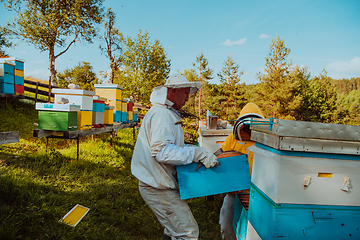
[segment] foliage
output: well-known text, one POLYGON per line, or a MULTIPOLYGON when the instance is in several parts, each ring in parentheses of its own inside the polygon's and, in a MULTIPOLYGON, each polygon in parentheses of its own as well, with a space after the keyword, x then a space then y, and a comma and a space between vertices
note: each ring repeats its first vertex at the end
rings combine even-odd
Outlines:
MULTIPOLYGON (((44 138, 35 139, 31 137, 32 129, 23 128, 25 122, 19 121, 11 128, 20 132, 20 143, 0 145, 0 221, 7 224, 0 224, 0 239, 139 239, 160 239, 163 233, 163 229, 153 213, 145 203, 138 191, 138 181, 131 174, 130 166, 134 143, 132 129, 124 129, 117 131, 113 140, 113 148, 110 144, 109 133, 95 135, 93 140, 89 137, 80 138, 80 159, 76 162, 76 140, 50 139, 47 147, 44 138), (91 209, 75 228, 70 227, 58 221, 76 204, 80 204, 91 209)), ((200 239, 221 239, 218 221, 222 199, 221 195, 215 195, 215 201, 206 201, 204 197, 188 200, 189 205, 199 224, 200 232, 200 239)), ((16 100, 11 104, 12 108, 28 113, 27 122, 32 123, 37 121, 35 107, 24 105, 16 100)), ((7 112, 8 108, 1 103, 0 107, 1 115, 8 122, 15 119, 13 112, 7 112)), ((4 131, 4 124, 0 124, 0 131, 4 131)))
POLYGON ((9 40, 7 36, 7 31, 4 27, 0 27, 0 57, 4 57, 8 55, 6 53, 4 49, 4 48, 8 48, 12 46, 13 45, 9 40))
POLYGON ((337 98, 336 91, 333 85, 330 80, 326 75, 326 72, 323 72, 320 77, 316 77, 309 81, 309 88, 307 92, 306 101, 304 105, 307 109, 305 111, 306 116, 310 121, 330 123, 334 122, 334 112, 336 109, 336 104, 337 98))
POLYGON ((150 42, 150 38, 147 32, 143 34, 140 29, 136 39, 132 39, 131 37, 124 37, 121 33, 121 40, 123 44, 123 53, 120 58, 123 65, 116 73, 115 82, 123 87, 123 96, 128 98, 129 97, 133 98, 135 102, 136 102, 146 105, 150 105, 150 95, 153 88, 157 86, 165 83, 165 79, 168 77, 170 70, 170 60, 167 59, 165 50, 157 39, 152 43, 150 42))
POLYGON ((204 118, 206 114, 206 107, 203 100, 207 99, 207 85, 212 78, 213 80, 213 71, 208 65, 208 61, 205 57, 203 53, 201 52, 196 58, 196 63, 193 63, 193 67, 198 70, 197 77, 198 75, 198 80, 202 85, 203 87, 196 93, 195 98, 198 97, 197 113, 200 118, 204 118))
POLYGON ((309 75, 306 68, 295 67, 295 69, 291 69, 292 63, 287 61, 287 58, 290 52, 290 49, 285 47, 284 41, 278 36, 277 38, 272 40, 272 44, 270 46, 270 50, 266 58, 265 70, 265 74, 258 73, 258 78, 260 81, 256 89, 257 97, 259 100, 259 104, 265 116, 288 119, 293 119, 293 120, 301 118, 302 103, 304 94, 302 91, 306 85, 309 75))
POLYGON ((105 52, 107 57, 110 61, 110 67, 111 71, 110 76, 110 82, 113 83, 114 81, 115 76, 115 72, 118 70, 121 63, 121 58, 120 58, 116 55, 117 51, 121 53, 122 49, 121 44, 121 37, 120 33, 116 27, 114 26, 115 24, 116 14, 110 9, 112 8, 108 8, 105 16, 106 20, 104 24, 104 33, 103 38, 105 42, 105 46, 100 45, 99 47, 103 53, 104 52, 105 52))
POLYGON ((102 0, 83 0, 59 1, 55 0, 39 1, 25 0, 21 1, 15 0, 9 0, 6 6, 10 9, 15 11, 18 15, 14 21, 8 23, 7 28, 14 36, 33 45, 41 51, 49 51, 49 66, 51 77, 51 81, 52 85, 56 85, 56 78, 55 61, 58 57, 67 52, 70 46, 81 39, 91 43, 96 34, 96 25, 100 23, 102 19, 102 0), (54 47, 63 48, 63 50, 56 55, 54 47), (24 9, 23 9, 19 2, 24 2, 24 9), (73 39, 68 43, 68 38, 73 39))
POLYGON ((332 82, 335 87, 336 85, 337 92, 340 94, 348 95, 351 91, 360 89, 360 77, 354 77, 350 79, 343 79, 337 80, 331 79, 332 82))
MULTIPOLYGON (((241 76, 244 74, 244 70, 239 72, 239 66, 232 57, 230 54, 224 62, 222 68, 218 74, 221 83, 220 86, 222 95, 226 97, 226 120, 228 120, 229 114, 229 107, 233 109, 237 109, 239 103, 237 100, 241 99, 242 94, 241 93, 241 86, 239 86, 241 76)), ((231 114, 233 119, 234 119, 233 114, 231 114)))
POLYGON ((34 123, 37 123, 37 117, 38 119, 37 111, 35 111, 35 106, 33 102, 28 100, 24 100, 10 99, 0 98, 0 115, 1 117, 0 132, 19 131, 19 134, 20 138, 28 139, 32 137, 32 130, 37 128, 34 125, 34 123), (21 131, 18 130, 21 125, 21 131))
POLYGON ((65 69, 62 73, 57 74, 57 79, 59 86, 60 87, 64 88, 68 88, 68 85, 72 83, 80 86, 80 89, 92 91, 94 91, 94 84, 98 84, 98 80, 96 75, 93 71, 93 67, 87 62, 80 62, 78 65, 73 68, 69 69, 65 69))

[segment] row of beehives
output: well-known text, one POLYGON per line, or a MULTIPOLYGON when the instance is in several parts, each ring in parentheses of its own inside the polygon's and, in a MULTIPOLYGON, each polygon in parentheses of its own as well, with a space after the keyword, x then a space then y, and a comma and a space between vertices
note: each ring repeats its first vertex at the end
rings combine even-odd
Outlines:
MULTIPOLYGON (((254 240, 265 239, 356 239, 360 237, 360 126, 356 126, 281 120, 277 119, 267 119, 262 122, 253 122, 251 138, 255 145, 247 149, 254 153, 251 178, 247 161, 247 155, 242 155, 219 159, 220 167, 207 169, 194 166, 178 166, 178 176, 180 193, 183 199, 235 191, 246 190, 236 195, 233 223, 234 229, 238 239, 254 240)), ((200 145, 212 151, 216 150, 224 139, 224 130, 202 130, 200 138, 200 145)))
POLYGON ((121 99, 121 89, 115 84, 95 84, 96 90, 95 92, 78 89, 53 89, 52 91, 55 95, 54 103, 37 103, 36 108, 39 112, 38 129, 64 131, 89 129, 93 127, 100 127, 103 125, 109 125, 115 123, 124 123, 138 121, 137 114, 137 110, 133 110, 133 102, 129 99, 121 99))
POLYGON ((24 95, 24 62, 25 61, 14 58, 4 58, 0 59, 0 93, 6 94, 19 95, 24 95))

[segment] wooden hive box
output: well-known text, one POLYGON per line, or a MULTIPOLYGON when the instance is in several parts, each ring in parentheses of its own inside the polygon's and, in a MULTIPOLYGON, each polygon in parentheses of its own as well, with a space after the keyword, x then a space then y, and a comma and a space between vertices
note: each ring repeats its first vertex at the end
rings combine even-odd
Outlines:
POLYGON ((92 111, 84 110, 82 110, 77 112, 77 126, 78 130, 81 130, 88 129, 92 128, 92 120, 93 114, 92 116, 92 111))
POLYGON ((293 240, 302 239, 315 239, 319 240, 338 239, 360 239, 360 207, 336 206, 317 205, 307 204, 278 204, 273 201, 257 187, 251 183, 250 195, 250 199, 248 215, 249 222, 255 231, 258 238, 253 238, 249 237, 249 230, 248 230, 246 239, 268 239, 272 240, 279 239, 289 239, 293 240))
POLYGON ((250 177, 249 165, 248 162, 247 155, 234 151, 225 152, 218 156, 219 162, 220 163, 218 167, 210 168, 201 167, 197 170, 199 163, 193 163, 186 165, 180 165, 176 167, 178 179, 180 195, 181 199, 186 199, 199 197, 212 195, 249 189, 250 177))
POLYGON ((105 106, 104 120, 104 124, 108 124, 107 125, 113 124, 113 120, 114 116, 113 115, 114 107, 112 106, 105 106))
POLYGON ((36 110, 38 110, 38 128, 45 130, 66 131, 77 130, 77 113, 80 109, 80 106, 76 105, 64 104, 40 103, 36 103, 36 110))
POLYGON ((107 98, 108 102, 110 100, 121 100, 121 93, 122 89, 119 85, 115 84, 94 84, 96 96, 97 95, 107 98))
POLYGON ((55 95, 55 103, 57 103, 61 102, 61 99, 64 98, 68 99, 70 104, 80 105, 82 110, 92 111, 93 107, 93 97, 95 94, 95 92, 85 90, 77 89, 60 89, 54 88, 56 89, 52 89, 52 91, 55 95))

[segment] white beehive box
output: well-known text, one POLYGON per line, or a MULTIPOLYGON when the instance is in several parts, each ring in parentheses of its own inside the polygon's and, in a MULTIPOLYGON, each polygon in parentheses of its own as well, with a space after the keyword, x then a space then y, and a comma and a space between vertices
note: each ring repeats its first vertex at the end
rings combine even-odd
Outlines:
POLYGON ((321 154, 317 153, 281 151, 256 143, 256 145, 248 148, 248 150, 253 151, 254 155, 252 171, 252 182, 271 199, 276 203, 307 204, 330 205, 360 206, 360 173, 360 156, 352 155, 321 154))
POLYGON ((203 147, 207 149, 212 152, 214 152, 218 150, 229 134, 230 135, 232 132, 232 126, 228 124, 226 129, 221 129, 217 130, 215 129, 211 129, 207 130, 206 128, 206 124, 203 124, 203 121, 199 121, 199 139, 198 137, 199 146, 203 147))
POLYGON ((55 95, 55 103, 60 103, 62 100, 62 98, 67 99, 71 105, 80 105, 82 110, 92 111, 93 107, 93 97, 95 94, 95 92, 85 90, 77 89, 52 89, 52 91, 55 95))
POLYGON ((48 103, 36 103, 36 107, 35 105, 36 110, 54 111, 80 111, 80 105, 61 104, 48 103))

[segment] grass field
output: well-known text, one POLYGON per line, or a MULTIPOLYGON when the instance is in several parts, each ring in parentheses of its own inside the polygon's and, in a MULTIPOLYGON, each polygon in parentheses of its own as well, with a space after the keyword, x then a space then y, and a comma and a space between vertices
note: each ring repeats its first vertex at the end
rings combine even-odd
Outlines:
MULTIPOLYGON (((118 131, 114 139, 113 147, 110 147, 110 134, 103 134, 80 138, 80 160, 76 161, 76 140, 50 139, 47 147, 45 138, 32 138, 32 132, 36 127, 33 123, 37 123, 37 113, 33 103, 22 100, 8 100, 6 105, 4 100, 0 98, 0 113, 1 119, 0 132, 13 131, 19 131, 20 137, 20 142, 0 146, 0 239, 161 239, 163 229, 138 192, 136 179, 131 175, 130 164, 135 141, 132 134, 132 129, 125 129, 118 131), (91 209, 75 228, 58 222, 76 203, 91 209)), ((220 228, 218 221, 222 200, 222 196, 216 195, 214 201, 208 201, 204 198, 191 199, 188 202, 200 227, 200 239, 221 239, 220 228)))

